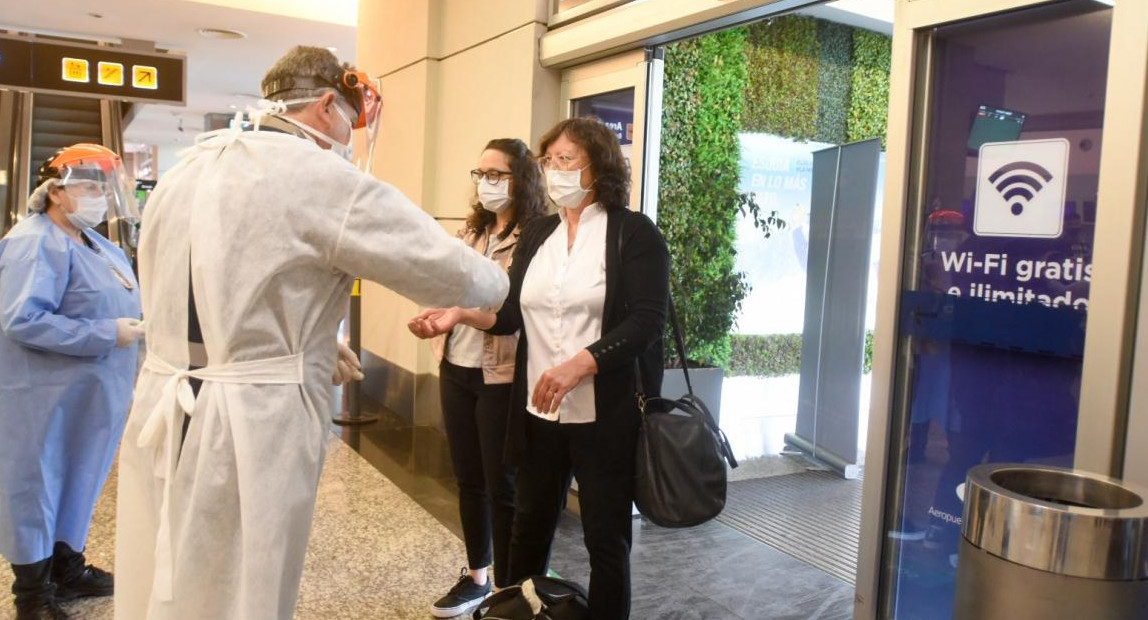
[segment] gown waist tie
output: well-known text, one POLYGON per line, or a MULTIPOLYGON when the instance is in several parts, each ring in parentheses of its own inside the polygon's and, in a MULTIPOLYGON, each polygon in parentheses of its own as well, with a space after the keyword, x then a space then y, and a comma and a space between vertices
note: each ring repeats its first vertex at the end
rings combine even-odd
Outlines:
POLYGON ((184 416, 194 414, 196 397, 188 380, 194 378, 205 382, 259 385, 301 385, 303 381, 303 354, 206 366, 193 370, 173 366, 149 351, 143 367, 156 374, 169 377, 164 386, 159 400, 146 419, 137 441, 139 448, 152 448, 154 455, 154 475, 164 481, 155 552, 156 567, 152 593, 161 601, 173 601, 174 561, 171 536, 171 491, 179 455, 184 416))

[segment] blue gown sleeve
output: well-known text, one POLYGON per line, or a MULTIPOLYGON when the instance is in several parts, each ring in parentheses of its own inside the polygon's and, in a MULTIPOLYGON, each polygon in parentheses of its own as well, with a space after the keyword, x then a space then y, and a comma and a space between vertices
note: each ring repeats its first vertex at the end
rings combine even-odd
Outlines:
POLYGON ((111 352, 116 346, 116 328, 115 319, 70 318, 56 313, 67 286, 68 274, 68 258, 65 252, 52 251, 41 245, 20 253, 10 246, 0 258, 0 329, 8 338, 29 348, 77 357, 98 357, 111 352))

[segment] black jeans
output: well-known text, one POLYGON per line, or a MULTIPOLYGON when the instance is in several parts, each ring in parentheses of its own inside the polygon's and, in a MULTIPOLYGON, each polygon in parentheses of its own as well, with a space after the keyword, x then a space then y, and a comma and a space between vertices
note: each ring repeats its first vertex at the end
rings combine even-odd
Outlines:
POLYGON ((511 384, 485 385, 481 369, 456 366, 444 359, 440 367, 440 389, 444 421, 454 471, 459 487, 459 509, 470 569, 480 569, 495 564, 495 585, 502 587, 514 584, 509 578, 509 546, 514 514, 514 469, 503 462, 511 384))
POLYGON ((624 620, 629 617, 631 589, 629 556, 632 542, 633 450, 622 458, 610 458, 596 441, 596 424, 558 424, 527 414, 526 428, 528 448, 517 479, 517 502, 510 558, 511 578, 516 581, 532 575, 544 575, 548 568, 551 546, 572 476, 578 479, 580 510, 586 548, 589 552, 591 572, 589 588, 590 616, 595 620, 624 620))

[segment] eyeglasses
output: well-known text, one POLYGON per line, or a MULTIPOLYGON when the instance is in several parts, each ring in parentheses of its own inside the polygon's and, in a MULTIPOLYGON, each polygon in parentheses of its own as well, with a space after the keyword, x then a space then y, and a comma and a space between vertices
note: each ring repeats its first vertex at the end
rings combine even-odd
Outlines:
POLYGON ((543 170, 561 170, 565 171, 579 169, 578 163, 582 158, 579 156, 574 156, 567 154, 560 154, 554 157, 548 156, 542 156, 538 161, 543 170))
POLYGON ((107 191, 107 187, 106 183, 94 181, 72 181, 62 186, 68 194, 77 197, 97 197, 104 196, 107 191))
POLYGON ((493 169, 483 171, 476 169, 469 172, 473 183, 478 184, 481 179, 485 178, 487 182, 493 185, 498 183, 504 178, 512 178, 512 172, 493 169))

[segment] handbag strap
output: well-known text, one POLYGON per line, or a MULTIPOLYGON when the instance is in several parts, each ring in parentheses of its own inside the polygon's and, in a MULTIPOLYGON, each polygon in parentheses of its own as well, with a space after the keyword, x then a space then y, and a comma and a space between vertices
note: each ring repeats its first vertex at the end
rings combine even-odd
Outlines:
POLYGON ((678 354, 686 385, 688 394, 694 395, 691 382, 689 376, 686 349, 681 327, 676 312, 671 293, 668 297, 668 308, 670 320, 678 354))
MULTIPOLYGON (((672 290, 667 293, 669 320, 686 385, 688 394, 693 396, 694 394, 689 376, 686 349, 681 327, 678 319, 673 301, 672 290)), ((641 410, 645 411, 646 391, 642 381, 640 366, 636 357, 634 362, 635 374, 635 392, 641 410)), ((623 236, 626 214, 623 213, 619 225, 618 232, 616 264, 618 265, 618 274, 622 273, 622 260, 623 236)))

